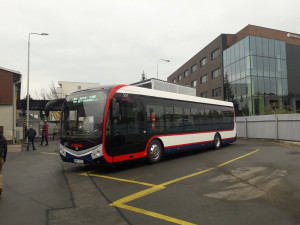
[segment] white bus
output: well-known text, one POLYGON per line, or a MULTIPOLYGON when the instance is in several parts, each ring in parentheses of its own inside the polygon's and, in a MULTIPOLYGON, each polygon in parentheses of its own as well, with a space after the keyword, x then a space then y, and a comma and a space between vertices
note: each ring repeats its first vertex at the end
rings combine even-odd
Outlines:
POLYGON ((193 149, 197 150, 206 147, 212 147, 219 149, 224 144, 234 142, 236 138, 236 128, 233 103, 228 102, 149 89, 126 85, 118 85, 114 86, 101 86, 97 88, 83 90, 73 93, 67 97, 62 106, 60 134, 60 154, 63 161, 77 163, 88 163, 94 165, 98 165, 105 162, 111 164, 141 158, 147 158, 152 163, 159 162, 165 154, 193 149))

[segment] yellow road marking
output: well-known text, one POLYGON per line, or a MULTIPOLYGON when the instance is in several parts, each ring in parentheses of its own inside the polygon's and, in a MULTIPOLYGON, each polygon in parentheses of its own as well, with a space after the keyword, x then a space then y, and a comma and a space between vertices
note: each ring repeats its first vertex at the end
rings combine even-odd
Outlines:
POLYGON ((60 155, 57 153, 52 153, 44 152, 40 152, 43 154, 56 155, 60 155))
POLYGON ((125 197, 118 200, 110 204, 110 206, 118 207, 121 208, 150 216, 170 222, 177 224, 186 225, 195 225, 192 223, 188 222, 178 219, 161 214, 153 212, 139 208, 134 207, 124 204, 132 201, 148 195, 166 188, 164 187, 168 185, 180 181, 214 170, 218 168, 229 164, 235 161, 243 158, 255 153, 259 151, 259 149, 257 149, 249 153, 233 159, 218 165, 218 166, 214 167, 201 171, 188 175, 157 185, 150 184, 141 182, 117 178, 106 176, 94 174, 89 174, 89 172, 80 174, 80 175, 89 176, 93 176, 122 181, 150 186, 152 186, 149 188, 144 190, 125 197))
POLYGON ((255 150, 249 153, 236 158, 221 164, 216 167, 221 167, 228 164, 240 159, 248 156, 259 151, 259 149, 258 149, 256 150, 255 150))
POLYGON ((102 175, 95 174, 87 172, 86 173, 82 173, 78 175, 87 176, 92 176, 104 178, 114 180, 126 182, 130 183, 134 183, 147 186, 152 186, 150 187, 156 186, 156 185, 148 183, 142 182, 131 180, 124 179, 113 177, 102 175))
POLYGON ((182 220, 171 217, 161 214, 153 212, 139 208, 134 207, 127 205, 121 204, 117 204, 114 206, 121 208, 135 212, 143 214, 160 219, 177 224, 184 225, 196 225, 193 223, 187 222, 182 220))

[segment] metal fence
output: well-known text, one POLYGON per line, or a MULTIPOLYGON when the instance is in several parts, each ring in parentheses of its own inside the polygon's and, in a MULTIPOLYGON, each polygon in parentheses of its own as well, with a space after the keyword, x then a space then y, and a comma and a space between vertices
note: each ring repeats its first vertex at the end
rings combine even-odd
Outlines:
POLYGON ((268 115, 256 116, 238 117, 236 118, 237 128, 237 133, 238 137, 252 138, 274 139, 296 141, 300 141, 300 114, 280 114, 278 115, 268 115))

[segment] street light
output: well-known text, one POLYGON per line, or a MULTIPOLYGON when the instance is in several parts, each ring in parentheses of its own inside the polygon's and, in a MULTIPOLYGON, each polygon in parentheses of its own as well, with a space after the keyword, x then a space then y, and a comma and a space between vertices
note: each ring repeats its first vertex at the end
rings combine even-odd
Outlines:
POLYGON ((28 130, 29 126, 29 67, 30 63, 29 65, 30 59, 30 36, 31 34, 40 35, 50 35, 47 33, 35 33, 31 32, 30 34, 29 32, 28 41, 28 62, 27 79, 27 114, 26 121, 27 119, 26 127, 27 125, 26 129, 28 130))
POLYGON ((157 80, 158 78, 158 65, 160 61, 170 62, 170 60, 163 59, 159 59, 161 60, 158 60, 157 65, 157 80))

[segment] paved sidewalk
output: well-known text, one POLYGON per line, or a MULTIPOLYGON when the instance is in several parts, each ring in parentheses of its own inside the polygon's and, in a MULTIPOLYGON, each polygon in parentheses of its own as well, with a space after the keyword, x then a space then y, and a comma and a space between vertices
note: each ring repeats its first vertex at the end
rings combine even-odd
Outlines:
POLYGON ((40 146, 40 139, 36 139, 35 144, 37 150, 33 151, 31 146, 29 151, 26 151, 26 145, 12 145, 8 146, 8 151, 7 160, 4 165, 3 170, 3 191, 0 200, 0 224, 11 225, 25 225, 23 224, 38 225, 46 224, 49 225, 72 225, 87 224, 94 225, 98 224, 105 225, 124 225, 128 224, 115 208, 111 207, 103 195, 88 177, 77 175, 80 173, 85 172, 87 168, 72 164, 62 162, 58 153, 58 141, 49 140, 49 146, 40 146))

